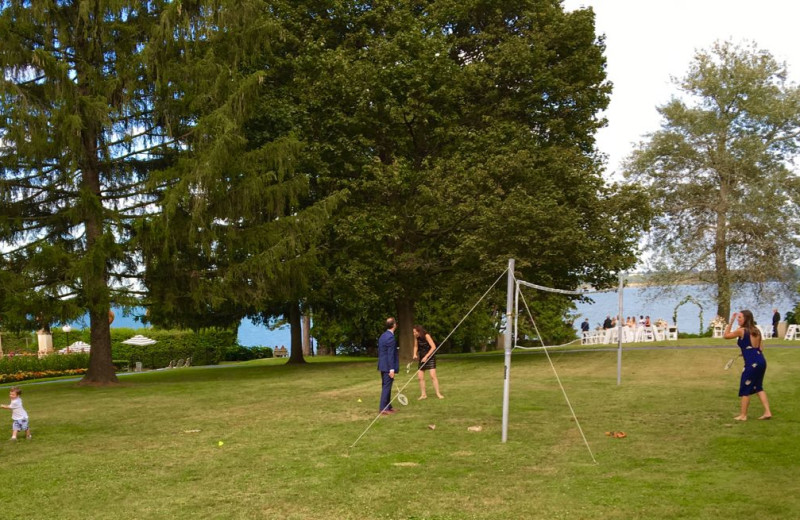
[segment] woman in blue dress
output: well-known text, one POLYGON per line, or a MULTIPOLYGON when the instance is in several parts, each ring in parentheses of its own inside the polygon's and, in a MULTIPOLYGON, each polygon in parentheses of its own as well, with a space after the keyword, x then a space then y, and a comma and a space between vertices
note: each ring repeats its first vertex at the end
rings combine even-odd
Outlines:
POLYGON ((740 414, 733 419, 740 421, 746 421, 748 408, 750 401, 750 395, 757 394, 764 408, 764 414, 758 419, 765 420, 772 417, 766 393, 763 389, 763 380, 767 365, 766 359, 763 354, 763 339, 759 329, 757 328, 751 311, 744 310, 738 313, 733 313, 724 333, 724 338, 729 339, 737 338, 737 342, 744 360, 744 367, 741 378, 739 393, 741 398, 740 409, 740 414), (733 320, 737 320, 738 328, 731 332, 733 320))

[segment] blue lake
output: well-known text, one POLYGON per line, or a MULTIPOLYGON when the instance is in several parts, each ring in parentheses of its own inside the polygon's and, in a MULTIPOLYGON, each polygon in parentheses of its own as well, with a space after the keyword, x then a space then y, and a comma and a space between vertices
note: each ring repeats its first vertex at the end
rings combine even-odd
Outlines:
MULTIPOLYGON (((244 319, 241 324, 238 331, 238 339, 240 344, 244 346, 267 346, 271 347, 282 346, 290 347, 290 327, 286 325, 273 331, 262 325, 257 325, 248 319, 244 319)), ((143 309, 134 309, 131 314, 125 316, 122 309, 114 308, 115 318, 111 328, 125 328, 142 329, 141 333, 145 335, 147 327, 137 320, 137 315, 143 315, 143 309)), ((72 328, 80 329, 88 327, 88 319, 71 323, 72 328)), ((56 327, 57 332, 61 327, 56 327)))

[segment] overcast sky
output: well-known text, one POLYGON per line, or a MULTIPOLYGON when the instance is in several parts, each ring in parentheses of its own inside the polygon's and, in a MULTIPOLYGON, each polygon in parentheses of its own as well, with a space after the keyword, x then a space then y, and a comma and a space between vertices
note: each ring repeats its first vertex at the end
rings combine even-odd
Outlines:
POLYGON ((621 161, 631 152, 633 144, 641 140, 644 134, 658 129, 661 120, 655 108, 665 103, 677 90, 669 78, 684 76, 696 49, 709 49, 715 40, 752 41, 770 52, 780 61, 787 63, 791 80, 796 83, 800 77, 800 38, 797 27, 800 22, 800 1, 796 0, 654 0, 564 0, 565 10, 571 10, 582 7, 592 7, 596 15, 597 32, 606 36, 607 73, 614 86, 609 107, 605 115, 609 125, 598 134, 598 147, 608 158, 608 175, 617 179, 621 161))

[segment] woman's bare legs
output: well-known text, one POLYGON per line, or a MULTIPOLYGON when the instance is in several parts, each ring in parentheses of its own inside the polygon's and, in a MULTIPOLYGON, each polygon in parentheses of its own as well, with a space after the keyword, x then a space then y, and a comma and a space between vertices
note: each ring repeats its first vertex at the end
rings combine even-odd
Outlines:
POLYGON ((761 391, 757 393, 764 408, 764 414, 758 419, 770 419, 772 416, 769 405, 768 399, 765 391, 761 391))
POLYGON ((430 373, 433 384, 437 397, 440 399, 444 398, 444 397, 441 393, 439 388, 439 384, 435 369, 429 369, 428 372, 430 373))
POLYGON ((420 370, 417 373, 418 378, 420 387, 420 397, 417 399, 421 400, 426 398, 426 386, 424 378, 424 371, 420 370))
POLYGON ((747 420, 747 412, 749 405, 750 400, 750 396, 742 396, 741 398, 740 411, 740 415, 734 417, 734 420, 745 421, 747 420))

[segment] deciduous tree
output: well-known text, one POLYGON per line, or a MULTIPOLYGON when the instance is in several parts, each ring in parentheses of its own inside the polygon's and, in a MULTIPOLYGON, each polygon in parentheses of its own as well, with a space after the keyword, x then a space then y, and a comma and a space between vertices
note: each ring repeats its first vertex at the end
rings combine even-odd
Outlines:
POLYGON ((327 302, 346 300, 371 312, 376 331, 385 316, 393 313, 399 320, 401 355, 410 358, 416 308, 445 294, 461 294, 455 303, 464 313, 504 267, 509 257, 516 257, 520 271, 536 280, 569 288, 581 282, 607 283, 616 271, 634 264, 635 240, 646 222, 643 199, 635 197, 635 190, 607 185, 602 178, 600 161, 594 147, 594 132, 604 123, 598 114, 607 104, 610 85, 606 82, 602 40, 595 35, 592 11, 565 12, 558 1, 493 2, 433 1, 374 2, 338 14, 347 20, 347 33, 318 57, 315 73, 308 75, 312 126, 326 170, 321 173, 321 186, 345 186, 352 196, 333 222, 327 302))
POLYGON ((659 283, 693 280, 710 283, 716 288, 717 315, 729 316, 732 291, 737 283, 791 282, 795 275, 793 263, 798 257, 800 242, 800 182, 792 167, 800 142, 800 89, 787 79, 787 67, 756 45, 718 42, 710 49, 697 52, 685 77, 675 81, 680 93, 659 109, 663 119, 662 128, 648 136, 631 155, 626 167, 628 180, 648 187, 656 213, 649 245, 654 254, 659 283))

